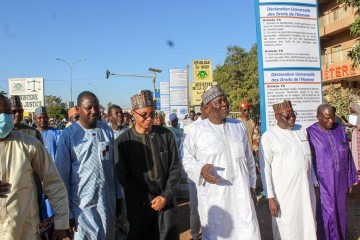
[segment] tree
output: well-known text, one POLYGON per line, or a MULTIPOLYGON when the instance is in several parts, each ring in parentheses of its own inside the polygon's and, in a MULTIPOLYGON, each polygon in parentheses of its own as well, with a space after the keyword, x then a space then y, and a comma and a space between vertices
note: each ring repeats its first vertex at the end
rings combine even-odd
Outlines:
POLYGON ((259 103, 258 72, 257 49, 255 43, 247 53, 243 48, 236 46, 231 46, 227 47, 227 55, 223 65, 217 65, 214 74, 214 81, 216 81, 224 91, 228 97, 230 104, 230 111, 240 111, 238 106, 240 102, 245 101, 253 105, 256 113, 259 113, 259 103))
POLYGON ((66 103, 62 102, 62 99, 59 97, 51 95, 47 96, 45 96, 45 106, 47 110, 48 116, 51 117, 58 119, 62 119, 65 117, 67 117, 67 113, 68 109, 66 103))
MULTIPOLYGON (((338 3, 340 3, 344 4, 345 12, 349 7, 353 7, 355 10, 356 18, 354 22, 350 27, 350 34, 355 37, 359 35, 360 35, 360 1, 358 0, 337 0, 338 3)), ((349 51, 347 56, 353 61, 353 67, 356 68, 360 66, 360 44, 359 42, 354 45, 350 51, 349 51)))
POLYGON ((329 88, 323 92, 324 94, 324 102, 329 104, 335 107, 336 109, 336 114, 340 116, 342 115, 346 116, 348 115, 348 111, 351 100, 350 99, 350 89, 339 88, 335 88, 334 85, 331 84, 329 88))
POLYGON ((113 105, 115 105, 111 102, 110 102, 108 103, 107 104, 107 109, 108 109, 113 105))

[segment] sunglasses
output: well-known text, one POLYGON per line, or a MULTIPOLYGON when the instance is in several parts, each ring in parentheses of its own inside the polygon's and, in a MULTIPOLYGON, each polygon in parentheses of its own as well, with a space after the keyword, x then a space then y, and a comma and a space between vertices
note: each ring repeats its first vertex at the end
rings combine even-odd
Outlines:
POLYGON ((12 114, 21 113, 25 112, 24 111, 23 109, 14 109, 16 110, 12 110, 12 114))
POLYGON ((296 118, 297 114, 295 111, 292 111, 292 112, 285 114, 287 115, 279 114, 279 115, 283 117, 287 120, 288 120, 292 117, 296 118))
POLYGON ((144 115, 139 113, 134 110, 134 112, 138 115, 144 120, 148 119, 150 117, 152 119, 154 119, 155 115, 155 112, 153 111, 149 114, 148 115, 144 115))

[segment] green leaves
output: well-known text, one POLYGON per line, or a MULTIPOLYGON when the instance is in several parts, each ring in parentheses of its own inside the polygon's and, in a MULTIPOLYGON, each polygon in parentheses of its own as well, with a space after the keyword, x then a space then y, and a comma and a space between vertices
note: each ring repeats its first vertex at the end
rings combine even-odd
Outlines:
POLYGON ((65 116, 67 119, 67 113, 68 109, 66 103, 63 103, 61 98, 56 96, 50 95, 49 96, 45 96, 45 106, 47 110, 49 118, 63 119, 65 116))
POLYGON ((236 46, 229 46, 227 49, 227 56, 223 65, 217 65, 214 74, 214 81, 216 81, 227 95, 230 103, 230 111, 240 111, 238 106, 240 102, 245 101, 255 106, 255 112, 259 113, 259 106, 258 71, 257 50, 255 43, 248 52, 243 48, 236 46))
MULTIPOLYGON (((354 23, 351 24, 350 29, 350 34, 355 37, 359 35, 360 35, 360 1, 358 0, 337 0, 337 3, 342 3, 346 12, 348 10, 348 8, 353 7, 355 11, 356 16, 357 16, 354 22, 354 23)), ((347 56, 353 61, 353 66, 356 68, 360 66, 360 46, 359 42, 353 46, 352 50, 349 51, 347 56)))

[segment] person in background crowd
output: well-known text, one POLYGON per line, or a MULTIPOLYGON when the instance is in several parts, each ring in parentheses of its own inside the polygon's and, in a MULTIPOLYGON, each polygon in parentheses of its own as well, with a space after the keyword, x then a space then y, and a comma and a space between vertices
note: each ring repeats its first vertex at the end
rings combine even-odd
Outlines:
POLYGON ((317 239, 331 240, 336 239, 347 239, 347 217, 346 202, 347 194, 351 192, 352 186, 358 182, 358 178, 344 128, 339 123, 335 123, 335 113, 333 107, 328 104, 321 104, 317 109, 317 116, 318 122, 310 126, 307 130, 315 171, 319 186, 318 192, 320 200, 317 206, 317 212, 316 216, 317 222, 317 239))
MULTIPOLYGON (((36 108, 34 113, 35 121, 37 126, 37 130, 41 133, 42 137, 45 147, 53 160, 55 159, 55 156, 57 148, 57 142, 60 132, 59 130, 53 127, 49 126, 48 115, 45 107, 41 107, 36 108)), ((49 218, 55 213, 50 204, 46 196, 44 194, 43 196, 43 200, 41 205, 42 209, 41 211, 42 213, 42 220, 45 220, 49 218)))
POLYGON ((60 133, 59 130, 53 127, 49 126, 49 124, 48 115, 45 107, 39 107, 35 109, 34 118, 35 116, 35 121, 37 126, 37 130, 41 133, 44 143, 45 146, 53 160, 55 159, 55 156, 57 148, 57 141, 60 133))
MULTIPOLYGON (((108 124, 112 129, 114 133, 114 140, 127 130, 127 128, 123 126, 124 122, 124 115, 122 110, 120 106, 116 105, 112 105, 108 110, 109 122, 108 124)), ((116 224, 116 240, 126 239, 129 230, 129 226, 126 215, 126 206, 125 202, 122 198, 119 202, 120 206, 116 206, 121 208, 121 213, 118 217, 117 215, 116 224)), ((120 184, 119 185, 120 189, 116 190, 121 192, 124 197, 123 190, 120 184)))
POLYGON ((272 216, 273 239, 316 240, 316 224, 315 217, 316 199, 314 187, 318 185, 313 168, 310 149, 305 130, 299 125, 295 124, 296 118, 296 114, 293 109, 290 101, 284 100, 283 102, 273 105, 273 108, 277 124, 269 128, 263 135, 261 139, 260 150, 260 163, 261 177, 266 197, 268 199, 270 212, 272 216))
POLYGON ((164 118, 162 113, 156 113, 153 125, 160 126, 164 126, 164 127, 166 126, 164 118))
POLYGON ((336 113, 336 109, 333 105, 332 107, 334 114, 334 120, 335 122, 340 124, 342 127, 343 123, 343 119, 342 121, 341 117, 337 116, 336 113))
POLYGON ((48 121, 48 126, 55 128, 56 128, 56 125, 55 118, 50 118, 48 121))
POLYGON ((131 97, 132 109, 132 114, 136 120, 135 126, 122 134, 116 139, 115 145, 115 149, 117 165, 116 168, 118 177, 125 190, 125 197, 127 209, 127 214, 130 225, 128 240, 178 240, 176 209, 177 205, 175 195, 179 182, 180 172, 178 152, 175 139, 173 134, 169 129, 162 127, 153 125, 155 114, 154 103, 151 91, 147 90, 143 90, 139 93, 131 97))
POLYGON ((40 132, 36 129, 26 124, 22 123, 24 110, 19 96, 15 95, 9 98, 11 106, 11 110, 13 115, 14 129, 14 130, 23 132, 24 133, 28 135, 30 135, 36 138, 40 141, 43 142, 42 137, 40 132))
POLYGON ((241 102, 239 105, 239 110, 240 108, 241 115, 239 118, 243 123, 247 129, 248 141, 253 152, 254 156, 258 157, 259 149, 259 142, 260 138, 259 133, 254 122, 250 117, 249 119, 249 110, 250 104, 246 102, 241 102))
POLYGON ((174 134, 178 150, 179 148, 180 150, 180 145, 181 145, 184 138, 185 137, 183 131, 178 128, 178 124, 179 124, 177 115, 175 114, 177 113, 170 113, 168 116, 168 121, 170 125, 168 128, 173 134, 174 134))
POLYGON ((135 127, 134 126, 133 117, 130 113, 126 112, 124 114, 124 127, 129 128, 135 127))
POLYGON ((62 130, 66 128, 66 124, 67 122, 66 118, 64 118, 56 124, 56 128, 61 132, 62 130))
MULTIPOLYGON (((188 179, 189 196, 190 220, 190 233, 191 235, 193 240, 197 240, 200 239, 200 231, 201 227, 200 218, 198 211, 198 203, 196 186, 194 182, 189 178, 188 179)), ((201 112, 201 116, 199 116, 195 122, 189 125, 187 125, 184 129, 184 134, 186 135, 195 124, 196 123, 200 121, 204 120, 208 118, 203 102, 201 102, 200 110, 201 112)), ((180 158, 182 162, 183 154, 183 150, 181 145, 180 158)))
POLYGON ((85 91, 80 93, 77 99, 77 111, 80 116, 79 120, 67 128, 63 130, 59 138, 58 145, 58 150, 56 155, 55 162, 61 177, 67 189, 69 198, 70 218, 70 230, 74 235, 75 240, 91 239, 112 240, 115 238, 115 220, 118 213, 116 210, 116 198, 122 199, 121 192, 115 192, 118 188, 115 174, 113 148, 114 132, 104 121, 99 121, 100 110, 98 98, 91 92, 85 91))
MULTIPOLYGON (((68 218, 67 195, 65 187, 51 158, 42 143, 35 138, 20 131, 13 131, 14 123, 14 119, 10 102, 4 95, 0 94, 0 153, 1 176, 0 189, 0 221, 3 223, 0 225, 1 239, 17 239, 36 240, 40 238, 37 229, 39 222, 38 208, 36 199, 37 191, 33 175, 35 173, 39 176, 43 182, 43 189, 55 211, 54 224, 55 229, 53 234, 56 239, 62 239, 66 237, 66 230, 69 226, 68 218)), ((16 108, 20 109, 20 101, 14 100, 16 108)))
POLYGON ((201 115, 201 112, 197 112, 199 113, 196 113, 194 118, 195 122, 201 115))
POLYGON ((125 127, 124 126, 124 114, 120 106, 116 105, 112 105, 108 110, 109 119, 109 123, 107 124, 113 129, 115 136, 114 140, 115 139, 122 133, 128 129, 125 127))
POLYGON ((195 112, 194 110, 190 110, 189 113, 188 117, 183 120, 183 124, 182 125, 184 129, 187 125, 188 125, 195 121, 195 112))
MULTIPOLYGON (((351 149, 356 169, 358 172, 360 169, 360 105, 357 103, 351 103, 350 108, 350 112, 352 116, 356 118, 356 124, 348 123, 344 125, 352 128, 351 141, 351 149)), ((350 120, 350 115, 349 118, 350 120)))
MULTIPOLYGON (((21 122, 23 118, 23 114, 24 110, 19 96, 18 95, 14 95, 9 98, 11 106, 11 110, 13 115, 13 122, 14 126, 13 130, 22 132, 23 133, 31 136, 37 139, 41 142, 43 142, 41 134, 38 130, 27 125, 22 123, 21 122)), ((37 189, 37 199, 39 207, 41 207, 42 197, 42 184, 39 176, 35 173, 34 174, 34 178, 37 189)), ((42 218, 42 214, 40 214, 40 220, 44 220, 42 218)))
POLYGON ((254 201, 256 201, 255 186, 256 179, 255 162, 247 140, 246 128, 239 120, 228 118, 229 112, 229 103, 223 91, 217 84, 208 89, 203 93, 202 98, 208 118, 197 123, 192 127, 186 136, 183 146, 183 157, 182 161, 184 168, 187 173, 189 178, 196 184, 198 196, 198 209, 202 226, 202 239, 228 239, 238 240, 239 238, 253 240, 260 239, 260 233, 254 205, 254 201))
POLYGON ((69 109, 68 114, 69 121, 66 124, 66 128, 68 127, 72 124, 79 120, 79 115, 77 111, 76 107, 71 107, 73 108, 69 109))

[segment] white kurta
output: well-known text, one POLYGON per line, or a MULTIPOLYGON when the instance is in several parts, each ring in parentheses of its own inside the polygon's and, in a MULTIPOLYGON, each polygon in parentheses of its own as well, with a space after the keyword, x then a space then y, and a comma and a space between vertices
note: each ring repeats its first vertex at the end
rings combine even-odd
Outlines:
POLYGON ((198 194, 198 208, 202 226, 203 240, 216 239, 249 239, 253 240, 260 239, 259 227, 253 202, 251 198, 250 187, 255 188, 256 174, 255 165, 250 146, 249 146, 245 127, 239 120, 227 118, 225 124, 217 125, 212 124, 208 119, 195 123, 185 138, 183 149, 183 166, 189 177, 196 185, 198 194), (218 184, 211 184, 207 182, 200 176, 201 169, 206 163, 215 164, 210 173, 218 179, 218 184))
POLYGON ((301 126, 297 125, 291 130, 286 129, 282 129, 276 125, 267 130, 261 138, 260 151, 260 166, 263 185, 267 198, 274 198, 278 201, 280 208, 280 213, 279 217, 272 217, 272 226, 274 239, 311 240, 316 238, 316 226, 315 213, 316 199, 313 184, 317 183, 312 166, 311 154, 305 131, 301 129, 301 126))

